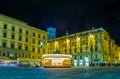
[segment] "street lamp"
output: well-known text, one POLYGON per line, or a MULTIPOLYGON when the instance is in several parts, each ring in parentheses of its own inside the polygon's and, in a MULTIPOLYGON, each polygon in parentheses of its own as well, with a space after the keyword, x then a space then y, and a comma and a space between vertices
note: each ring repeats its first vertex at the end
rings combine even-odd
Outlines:
POLYGON ((68 43, 71 41, 68 39, 65 41, 68 43))
POLYGON ((40 41, 40 47, 44 46, 44 42, 42 41, 40 41))
POLYGON ((80 38, 75 39, 78 41, 76 42, 80 41, 80 38))
POLYGON ((44 52, 43 49, 44 43, 45 45, 44 41, 40 41, 39 44, 42 50, 42 52, 44 52))

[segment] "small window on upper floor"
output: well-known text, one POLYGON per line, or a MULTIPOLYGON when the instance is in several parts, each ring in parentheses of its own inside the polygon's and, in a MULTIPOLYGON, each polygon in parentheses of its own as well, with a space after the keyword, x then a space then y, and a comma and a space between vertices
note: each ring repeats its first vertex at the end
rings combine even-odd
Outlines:
POLYGON ((81 46, 80 51, 82 54, 82 48, 81 46))
POLYGON ((22 29, 19 29, 19 33, 22 33, 22 29))
POLYGON ((33 38, 32 43, 35 44, 35 39, 34 40, 33 38))
POLYGON ((82 56, 80 56, 80 59, 82 59, 82 56))
POLYGON ((45 35, 44 34, 43 39, 46 39, 45 35))
POLYGON ((22 45, 20 45, 22 44, 18 45, 18 49, 22 49, 22 45))
POLYGON ((40 34, 39 33, 38 38, 40 38, 40 34))
POLYGON ((28 46, 25 46, 25 50, 28 51, 28 46))
POLYGON ((11 37, 11 39, 15 39, 15 34, 12 34, 11 37))
POLYGON ((3 37, 7 38, 5 37, 7 37, 7 32, 3 32, 3 37))
POLYGON ((33 37, 35 37, 35 33, 33 31, 33 37))
POLYGON ((7 29, 7 24, 4 24, 4 29, 7 29))
POLYGON ((15 27, 13 25, 12 27, 12 31, 15 31, 15 27))
POLYGON ((27 38, 26 36, 25 41, 28 42, 28 37, 27 38))
POLYGON ((98 47, 96 45, 95 47, 95 51, 98 51, 98 47))
POLYGON ((35 48, 33 46, 32 51, 33 52, 35 52, 35 48))
POLYGON ((40 48, 38 48, 38 53, 40 53, 40 48))
POLYGON ((28 31, 26 31, 26 35, 28 35, 28 31))
POLYGON ((3 47, 6 47, 7 46, 6 42, 3 42, 3 47))
POLYGON ((95 35, 95 38, 99 37, 97 36, 99 35, 95 35))
POLYGON ((22 36, 19 36, 19 41, 22 41, 22 36))

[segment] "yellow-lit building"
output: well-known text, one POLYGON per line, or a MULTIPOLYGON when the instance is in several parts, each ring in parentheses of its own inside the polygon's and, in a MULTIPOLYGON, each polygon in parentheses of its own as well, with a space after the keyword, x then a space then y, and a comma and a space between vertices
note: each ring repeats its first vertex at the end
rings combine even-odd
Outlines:
POLYGON ((23 60, 23 58, 29 58, 26 60, 31 59, 38 59, 40 61, 43 53, 44 55, 46 52, 46 48, 48 32, 45 31, 31 26, 24 22, 19 20, 17 20, 13 18, 0 14, 0 57, 4 58, 8 57, 10 59, 16 59, 18 58, 23 60))
MULTIPOLYGON (((69 55, 71 55, 70 61, 67 61, 68 64, 72 66, 88 66, 92 64, 97 65, 95 66, 101 65, 112 64, 120 62, 120 48, 110 36, 108 32, 105 29, 101 28, 93 29, 80 32, 73 34, 63 36, 49 40, 48 39, 48 35, 49 33, 45 31, 31 26, 27 24, 27 23, 13 18, 0 14, 0 59, 17 59, 20 61, 39 61, 39 62, 45 59, 46 58, 41 56, 44 54, 55 54, 56 52, 60 54, 69 55)), ((53 66, 54 64, 58 65, 59 63, 54 63, 54 61, 58 61, 58 60, 62 61, 59 59, 55 58, 53 61, 53 66)), ((62 62, 60 65, 63 63, 65 64, 67 63, 62 62)), ((46 63, 44 62, 43 62, 44 64, 46 63)), ((49 60, 44 60, 47 61, 49 60)))
POLYGON ((119 55, 119 49, 118 51, 119 46, 116 45, 114 40, 112 39, 107 31, 102 28, 96 28, 98 29, 85 30, 87 31, 80 32, 73 34, 67 35, 53 39, 48 41, 47 46, 47 53, 49 54, 53 54, 55 52, 59 52, 61 54, 71 54, 72 56, 72 66, 86 66, 93 65, 93 64, 97 66, 100 65, 112 64, 116 62, 119 62, 120 59, 118 55, 119 55))

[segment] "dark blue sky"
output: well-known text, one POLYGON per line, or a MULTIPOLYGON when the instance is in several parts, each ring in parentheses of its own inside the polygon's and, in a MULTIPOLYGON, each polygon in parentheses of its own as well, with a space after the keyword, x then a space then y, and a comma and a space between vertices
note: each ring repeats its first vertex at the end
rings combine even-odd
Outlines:
POLYGON ((0 0, 0 13, 4 14, 9 16, 26 22, 30 25, 32 25, 38 28, 40 28, 46 30, 47 27, 52 26, 56 27, 57 31, 57 36, 60 36, 65 35, 65 31, 68 30, 70 34, 71 33, 74 33, 86 30, 91 29, 91 27, 95 27, 96 28, 101 27, 105 28, 116 41, 120 46, 120 43, 120 21, 120 5, 119 0, 77 0, 79 1, 73 0, 74 1, 68 0, 0 0))

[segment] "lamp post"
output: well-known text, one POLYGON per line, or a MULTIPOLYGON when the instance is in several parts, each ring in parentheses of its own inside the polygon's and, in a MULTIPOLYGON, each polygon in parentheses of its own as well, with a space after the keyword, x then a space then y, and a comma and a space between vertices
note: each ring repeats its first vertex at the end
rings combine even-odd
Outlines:
MULTIPOLYGON (((39 41, 40 48, 41 49, 39 50, 43 49, 44 43, 44 41, 39 41)), ((42 50, 42 54, 44 51, 42 50)))
POLYGON ((44 46, 44 42, 42 41, 40 41, 40 47, 44 46))
MULTIPOLYGON (((39 40, 40 50, 41 50, 45 43, 43 43, 45 42, 41 40, 40 42, 39 40)), ((40 55, 41 57, 40 66, 44 66, 42 65, 43 63, 43 61, 41 53, 40 55)))

